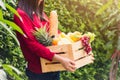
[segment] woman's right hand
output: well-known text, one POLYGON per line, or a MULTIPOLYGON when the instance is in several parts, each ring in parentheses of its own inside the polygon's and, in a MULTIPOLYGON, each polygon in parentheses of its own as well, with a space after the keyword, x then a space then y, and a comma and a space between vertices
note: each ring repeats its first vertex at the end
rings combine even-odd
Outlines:
POLYGON ((76 70, 75 63, 75 62, 67 58, 63 58, 63 61, 62 59, 61 63, 65 69, 71 72, 74 72, 76 70))
POLYGON ((53 59, 58 61, 61 62, 61 63, 66 70, 72 72, 74 72, 76 70, 75 63, 73 60, 71 60, 68 58, 63 57, 56 54, 55 54, 53 58, 53 59))

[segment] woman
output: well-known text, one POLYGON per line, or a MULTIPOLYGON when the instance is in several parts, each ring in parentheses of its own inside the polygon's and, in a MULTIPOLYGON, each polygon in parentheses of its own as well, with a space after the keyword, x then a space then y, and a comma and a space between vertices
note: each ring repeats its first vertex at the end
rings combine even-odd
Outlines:
POLYGON ((64 58, 58 55, 53 52, 52 52, 44 46, 37 41, 33 35, 32 32, 35 28, 36 27, 41 28, 39 27, 46 25, 46 23, 48 28, 49 24, 49 21, 47 17, 43 11, 44 1, 45 0, 19 0, 17 10, 21 17, 22 18, 18 18, 15 14, 14 18, 14 22, 23 30, 27 37, 25 37, 18 32, 16 32, 18 40, 19 40, 21 49, 25 58, 25 59, 27 62, 26 75, 28 76, 29 80, 57 80, 61 79, 59 77, 59 72, 42 73, 41 69, 40 60, 39 62, 40 57, 44 58, 51 61, 53 60, 57 60, 57 61, 61 62, 61 63, 65 68, 67 70, 72 72, 75 71, 76 67, 75 69, 75 62, 67 58, 64 58))

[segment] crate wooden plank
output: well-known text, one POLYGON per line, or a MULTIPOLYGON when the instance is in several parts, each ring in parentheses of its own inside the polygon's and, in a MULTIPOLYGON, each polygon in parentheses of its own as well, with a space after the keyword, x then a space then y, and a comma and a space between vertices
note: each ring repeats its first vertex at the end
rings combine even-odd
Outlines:
POLYGON ((77 51, 81 48, 83 48, 81 41, 79 41, 72 44, 72 49, 73 53, 75 51, 77 51))
POLYGON ((48 72, 49 72, 62 71, 66 69, 62 66, 63 65, 58 62, 52 62, 54 61, 51 62, 47 60, 42 58, 43 61, 46 62, 44 65, 42 63, 42 71, 43 73, 48 72))
POLYGON ((62 45, 50 46, 48 47, 51 51, 56 53, 57 54, 61 55, 61 56, 69 58, 73 60, 74 60, 72 49, 72 45, 70 44, 65 44, 67 45, 62 45))
POLYGON ((50 46, 46 47, 48 48, 52 51, 55 52, 59 52, 57 53, 61 52, 65 52, 69 50, 67 49, 71 48, 71 45, 70 44, 65 44, 67 45, 60 45, 50 46), (63 49, 63 47, 64 47, 64 48, 63 49))
POLYGON ((75 60, 81 57, 83 57, 87 55, 83 48, 81 41, 79 41, 77 42, 72 44, 72 48, 74 59, 75 60))
POLYGON ((93 63, 93 55, 88 55, 90 56, 87 56, 78 60, 75 61, 77 69, 78 68, 79 68, 91 63, 93 63))
POLYGON ((82 57, 87 56, 86 52, 82 49, 82 50, 77 51, 73 53, 74 59, 75 60, 82 57))

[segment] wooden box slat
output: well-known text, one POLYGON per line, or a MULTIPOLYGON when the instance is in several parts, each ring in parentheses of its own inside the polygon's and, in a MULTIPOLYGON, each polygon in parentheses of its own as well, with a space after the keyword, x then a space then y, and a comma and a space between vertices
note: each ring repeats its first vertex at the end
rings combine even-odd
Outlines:
POLYGON ((78 68, 79 68, 91 63, 93 63, 93 59, 92 61, 93 57, 92 56, 94 55, 90 55, 88 56, 87 56, 78 60, 75 61, 77 69, 78 68))
POLYGON ((58 62, 54 63, 55 62, 51 62, 45 59, 41 58, 42 62, 44 62, 42 61, 46 62, 44 64, 42 63, 42 72, 48 72, 61 71, 66 69, 58 62), (59 70, 58 71, 58 69, 59 69, 59 70))
POLYGON ((76 52, 74 52, 73 57, 74 55, 74 60, 75 60, 82 57, 87 56, 86 52, 82 49, 83 50, 80 50, 76 52))

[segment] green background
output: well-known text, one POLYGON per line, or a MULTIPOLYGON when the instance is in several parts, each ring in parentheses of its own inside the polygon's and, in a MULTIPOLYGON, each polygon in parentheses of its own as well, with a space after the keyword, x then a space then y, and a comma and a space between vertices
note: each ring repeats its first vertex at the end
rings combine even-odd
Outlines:
MULTIPOLYGON (((59 22, 59 29, 65 33, 77 31, 84 33, 89 32, 95 33, 96 37, 94 41, 92 42, 92 46, 95 59, 94 63, 89 65, 87 65, 79 69, 78 69, 73 73, 68 72, 64 71, 61 72, 61 80, 109 80, 109 75, 111 63, 111 56, 114 51, 119 44, 117 44, 117 36, 118 29, 115 27, 117 26, 120 19, 120 1, 118 0, 45 0, 45 5, 44 9, 47 15, 49 16, 50 11, 55 10, 57 10, 59 22)), ((14 29, 9 26, 15 26, 13 25, 9 25, 0 19, 0 64, 4 69, 7 74, 9 79, 12 80, 27 80, 27 78, 25 74, 24 73, 26 63, 23 57, 22 53, 18 44, 15 37, 14 29), (7 29, 5 28, 5 24, 6 24, 7 29)), ((13 13, 15 12, 11 12, 9 8, 5 10, 3 8, 4 5, 0 5, 1 6, 0 11, 1 9, 2 14, 1 16, 5 19, 10 21, 13 22, 13 13)), ((17 0, 3 0, 2 2, 6 3, 15 8, 17 3, 17 0)), ((117 80, 119 80, 120 78, 120 71, 118 67, 117 80)))

